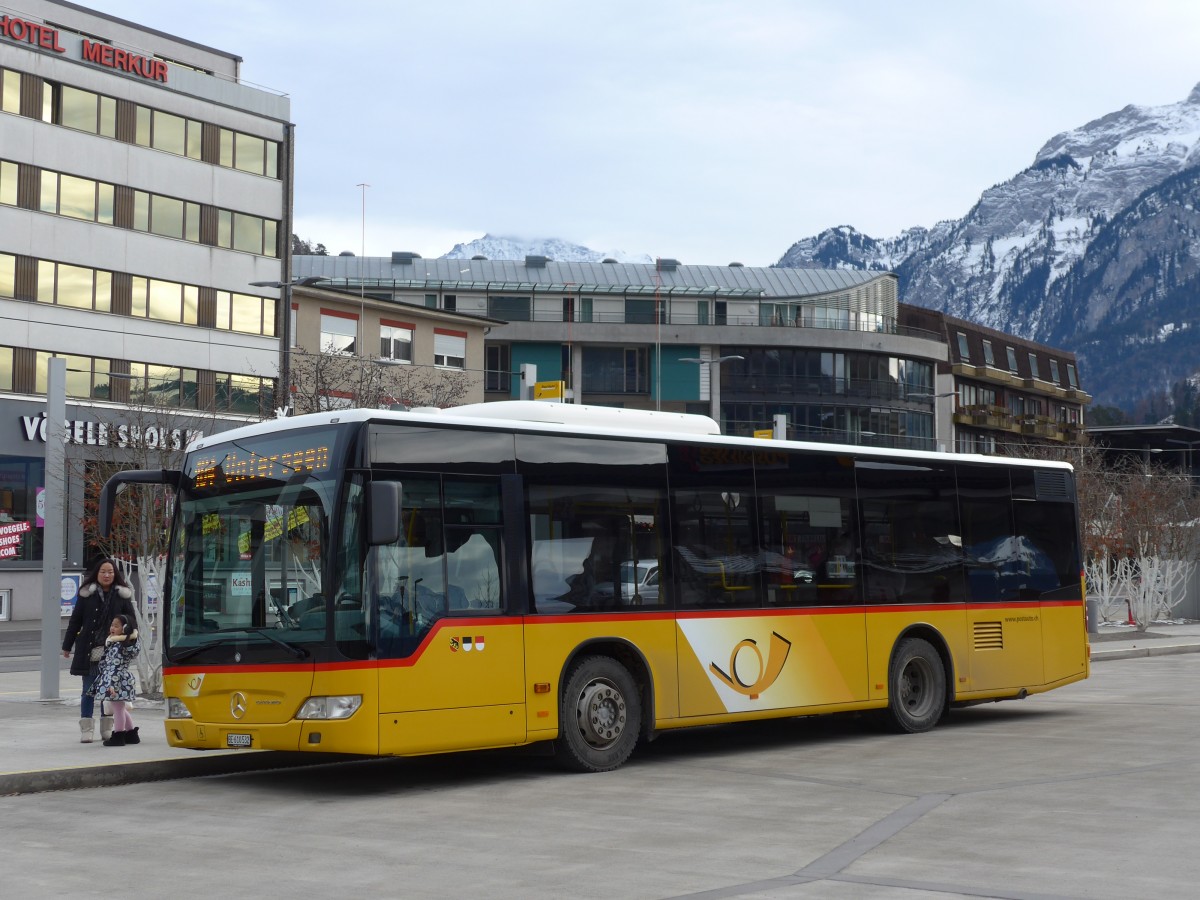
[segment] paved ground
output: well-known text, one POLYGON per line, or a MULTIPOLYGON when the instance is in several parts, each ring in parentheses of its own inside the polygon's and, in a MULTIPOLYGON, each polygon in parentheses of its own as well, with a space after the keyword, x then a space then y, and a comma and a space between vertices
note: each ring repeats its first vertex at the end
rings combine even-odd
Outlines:
MULTIPOLYGON (((163 732, 164 708, 159 704, 139 701, 134 710, 134 719, 145 739, 139 745, 116 748, 105 747, 98 741, 85 745, 78 741, 78 692, 81 681, 63 669, 59 677, 59 700, 40 700, 41 683, 38 644, 27 634, 20 638, 10 631, 0 641, 0 661, 25 667, 27 671, 0 671, 0 795, 116 784, 308 764, 329 759, 311 754, 232 751, 199 752, 167 746, 163 732), (10 656, 5 652, 20 648, 21 655, 10 656)), ((1129 627, 1106 627, 1093 637, 1092 659, 1097 665, 1115 659, 1200 651, 1200 622, 1159 625, 1142 634, 1129 627)))
POLYGON ((891 735, 856 717, 792 719, 665 733, 616 772, 595 776, 559 773, 547 759, 512 750, 371 761, 0 797, 1 896, 33 900, 66 897, 174 898, 355 896, 434 900, 461 895, 500 900, 714 900, 944 900, 985 897, 994 900, 1190 900, 1198 895, 1200 857, 1189 850, 1200 783, 1200 655, 1182 652, 1175 636, 1099 640, 1091 679, 1029 700, 964 708, 927 735, 891 735), (1113 652, 1154 650, 1147 658, 1113 660, 1100 645, 1115 645, 1113 652))

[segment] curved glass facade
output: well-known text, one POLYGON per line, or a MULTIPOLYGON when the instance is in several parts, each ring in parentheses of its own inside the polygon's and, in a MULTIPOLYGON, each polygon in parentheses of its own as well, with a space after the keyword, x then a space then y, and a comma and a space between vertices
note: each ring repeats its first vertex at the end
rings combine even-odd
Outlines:
POLYGON ((911 449, 935 449, 933 404, 934 364, 930 361, 880 354, 807 348, 774 348, 722 345, 721 355, 744 357, 721 365, 721 416, 724 433, 748 436, 772 423, 774 415, 787 415, 789 439, 855 443, 911 449))

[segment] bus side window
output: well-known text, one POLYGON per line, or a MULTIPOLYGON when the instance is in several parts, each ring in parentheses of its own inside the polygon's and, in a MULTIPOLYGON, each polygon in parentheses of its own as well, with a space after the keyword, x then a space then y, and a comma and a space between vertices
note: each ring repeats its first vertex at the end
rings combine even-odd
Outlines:
POLYGON ((501 510, 499 483, 492 479, 458 480, 447 479, 444 485, 445 552, 448 612, 502 609, 501 530, 501 510))

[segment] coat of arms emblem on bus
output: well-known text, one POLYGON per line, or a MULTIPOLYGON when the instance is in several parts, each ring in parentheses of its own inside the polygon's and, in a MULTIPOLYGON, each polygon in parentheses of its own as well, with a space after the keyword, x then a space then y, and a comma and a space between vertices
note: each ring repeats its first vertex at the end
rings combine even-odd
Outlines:
POLYGON ((752 699, 758 699, 759 695, 775 682, 782 670, 791 648, 791 642, 776 632, 772 632, 768 656, 764 664, 763 655, 755 640, 748 638, 741 640, 732 650, 727 673, 721 669, 714 663, 710 663, 710 671, 729 687, 735 691, 752 699), (749 649, 758 659, 758 674, 755 680, 749 683, 740 676, 737 669, 737 663, 740 652, 749 649))

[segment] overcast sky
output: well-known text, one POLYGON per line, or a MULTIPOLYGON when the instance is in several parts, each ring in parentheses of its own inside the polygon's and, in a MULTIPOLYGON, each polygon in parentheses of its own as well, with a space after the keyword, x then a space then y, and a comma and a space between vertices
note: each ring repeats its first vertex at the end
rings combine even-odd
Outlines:
POLYGON ((289 95, 297 139, 296 230, 301 237, 373 257, 407 249, 433 257, 482 234, 563 238, 601 251, 620 250, 702 264, 770 265, 796 240, 845 223, 877 238, 966 213, 982 191, 1024 169, 1049 137, 1130 104, 1152 106, 1181 101, 1200 80, 1200 4, 1189 0, 857 0, 608 0, 602 4, 562 0, 343 0, 166 0, 81 0, 86 6, 243 57, 242 79, 289 95))

